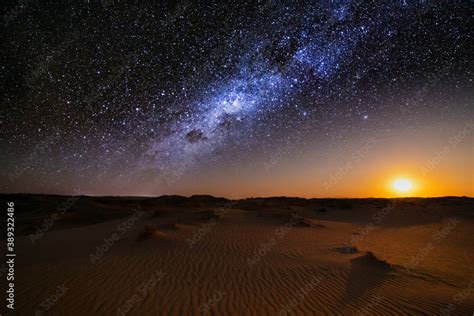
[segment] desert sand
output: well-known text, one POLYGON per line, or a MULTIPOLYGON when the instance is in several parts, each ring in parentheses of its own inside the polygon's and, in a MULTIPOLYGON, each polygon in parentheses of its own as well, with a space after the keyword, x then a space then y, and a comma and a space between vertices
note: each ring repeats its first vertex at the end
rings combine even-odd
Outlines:
MULTIPOLYGON (((16 315, 327 315, 472 315, 474 311, 474 199, 470 198, 342 199, 267 198, 232 201, 208 196, 143 198, 109 197, 68 197, 37 195, 2 195, 2 201, 15 201, 16 231, 16 315)), ((2 303, 5 302, 5 277, 2 269, 2 303)), ((7 311, 3 303, 0 311, 3 316, 7 311)))

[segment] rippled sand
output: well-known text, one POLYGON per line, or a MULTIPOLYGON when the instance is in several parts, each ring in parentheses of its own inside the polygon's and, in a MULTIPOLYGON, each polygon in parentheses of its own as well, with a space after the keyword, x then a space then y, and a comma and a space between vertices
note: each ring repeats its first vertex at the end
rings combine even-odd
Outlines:
MULTIPOLYGON (((16 303, 18 315, 34 315, 41 312, 47 315, 197 315, 354 315, 447 314, 472 314, 474 310, 474 214, 474 200, 463 198, 386 200, 382 199, 346 200, 298 200, 273 199, 233 202, 203 198, 197 201, 188 198, 186 202, 136 199, 102 200, 83 198, 64 214, 40 237, 31 242, 35 229, 65 198, 42 197, 18 201, 16 214, 19 232, 23 236, 17 236, 16 303), (47 205, 46 210, 36 210, 36 205, 47 205)), ((6 307, 2 304, 2 315, 6 307)))

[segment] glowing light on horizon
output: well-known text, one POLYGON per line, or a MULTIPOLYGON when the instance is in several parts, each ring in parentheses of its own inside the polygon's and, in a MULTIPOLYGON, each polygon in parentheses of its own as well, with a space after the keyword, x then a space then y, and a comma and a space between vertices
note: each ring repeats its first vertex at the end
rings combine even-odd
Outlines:
POLYGON ((399 178, 395 180, 394 180, 392 184, 392 188, 398 193, 407 193, 412 191, 413 189, 413 185, 412 180, 405 178, 399 178))

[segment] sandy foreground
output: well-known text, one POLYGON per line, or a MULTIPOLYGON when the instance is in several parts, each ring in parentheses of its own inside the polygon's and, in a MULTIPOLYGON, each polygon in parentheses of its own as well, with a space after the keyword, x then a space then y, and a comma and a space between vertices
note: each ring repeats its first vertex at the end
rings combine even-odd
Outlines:
MULTIPOLYGON (((204 196, 147 198, 106 198, 2 195, 2 202, 13 200, 15 204, 16 228, 15 315, 325 315, 413 315, 417 314, 474 315, 474 199, 467 198, 407 199, 314 199, 310 200, 277 198, 231 201, 204 196)), ((5 295, 6 283, 5 272, 2 268, 2 294, 1 315, 7 313, 5 295)), ((2 250, 6 248, 3 235, 2 250)))

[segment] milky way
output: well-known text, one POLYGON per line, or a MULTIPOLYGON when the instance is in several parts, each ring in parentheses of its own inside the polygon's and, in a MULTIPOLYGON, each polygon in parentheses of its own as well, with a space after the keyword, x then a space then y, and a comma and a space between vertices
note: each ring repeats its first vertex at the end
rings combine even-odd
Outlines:
POLYGON ((332 24, 344 22, 344 16, 339 12, 347 12, 348 6, 331 8, 332 12, 322 24, 317 24, 312 17, 317 15, 308 12, 302 27, 292 28, 292 35, 283 35, 279 38, 260 38, 259 43, 252 46, 251 53, 247 53, 238 64, 238 72, 215 90, 210 98, 196 105, 197 110, 188 115, 189 119, 175 123, 173 127, 173 135, 153 145, 153 154, 156 158, 156 164, 160 166, 164 172, 193 165, 195 155, 211 153, 215 147, 224 143, 227 135, 245 128, 249 128, 253 121, 282 107, 286 98, 290 98, 293 93, 297 93, 300 86, 311 82, 311 76, 320 81, 330 80, 347 59, 351 58, 351 51, 362 37, 370 31, 376 31, 378 22, 368 22, 362 25, 353 23, 330 30, 332 24), (245 122, 244 126, 233 127, 233 122, 245 122), (319 25, 315 30, 311 27, 315 25, 319 25))
POLYGON ((33 3, 5 8, 3 42, 7 43, 3 54, 3 88, 2 124, 7 134, 1 139, 6 152, 2 158, 3 190, 41 190, 46 187, 55 192, 69 192, 79 188, 88 193, 100 193, 100 187, 115 186, 119 194, 134 192, 137 186, 145 187, 144 193, 160 193, 163 187, 177 186, 190 174, 205 177, 206 171, 217 168, 224 161, 236 165, 248 155, 263 161, 273 153, 289 147, 295 156, 307 146, 322 139, 321 145, 342 146, 355 134, 367 135, 378 134, 400 128, 414 128, 434 115, 472 115, 472 110, 464 96, 471 91, 472 77, 468 46, 472 40, 468 22, 473 17, 470 3, 368 2, 333 1, 300 5, 275 1, 264 1, 259 3, 207 4, 182 1, 177 3, 141 5, 107 2, 92 4, 45 6, 33 3), (432 101, 442 99, 457 104, 448 110, 432 101))

